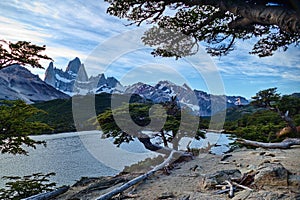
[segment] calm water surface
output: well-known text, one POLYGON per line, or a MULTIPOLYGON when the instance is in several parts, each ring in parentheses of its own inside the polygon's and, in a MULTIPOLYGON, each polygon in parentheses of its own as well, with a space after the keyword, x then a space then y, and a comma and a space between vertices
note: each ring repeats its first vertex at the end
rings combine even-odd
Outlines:
MULTIPOLYGON (((114 175, 120 172, 124 167, 149 157, 154 157, 156 154, 145 149, 142 144, 136 141, 129 144, 121 145, 121 148, 116 148, 109 139, 100 139, 101 132, 97 131, 87 131, 89 132, 69 133, 65 133, 52 135, 32 136, 34 140, 44 140, 48 143, 46 148, 40 145, 35 149, 29 149, 29 156, 19 155, 0 155, 0 177, 5 176, 22 176, 40 172, 44 173, 55 172, 56 176, 51 179, 55 182, 59 185, 71 185, 84 176, 90 177, 114 175)), ((211 150, 213 153, 220 154, 228 150, 228 143, 233 141, 225 134, 207 133, 207 140, 193 141, 191 147, 207 146, 208 141, 211 143, 217 143, 221 145, 211 150)), ((187 138, 182 140, 181 146, 184 148, 189 140, 187 138)), ((3 187, 5 183, 3 179, 0 179, 0 187, 3 187)))

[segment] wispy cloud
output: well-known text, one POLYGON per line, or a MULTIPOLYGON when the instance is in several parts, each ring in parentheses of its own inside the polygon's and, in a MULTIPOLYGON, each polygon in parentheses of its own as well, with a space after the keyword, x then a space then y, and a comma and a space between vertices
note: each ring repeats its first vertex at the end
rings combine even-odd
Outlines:
MULTIPOLYGON (((24 1, 18 0, 1 0, 0 5, 0 11, 6 15, 0 16, 0 38, 12 41, 25 40, 41 45, 47 45, 46 54, 54 59, 56 66, 64 68, 69 60, 77 56, 84 62, 89 74, 93 75, 104 72, 109 76, 113 76, 122 79, 127 83, 132 83, 138 80, 144 80, 150 83, 158 79, 169 78, 180 84, 184 81, 190 83, 191 87, 200 89, 209 88, 209 84, 216 82, 213 87, 217 88, 224 83, 228 94, 237 91, 248 96, 254 93, 258 88, 279 86, 288 92, 290 88, 296 88, 300 83, 300 52, 298 47, 292 47, 286 52, 280 52, 271 57, 263 58, 248 54, 255 41, 244 41, 236 43, 236 50, 224 57, 218 58, 212 58, 205 52, 201 50, 196 56, 177 60, 170 58, 153 58, 150 54, 151 48, 143 46, 139 37, 139 28, 124 26, 128 22, 108 15, 106 11, 108 4, 103 1, 85 0, 46 1, 40 0, 24 1), (223 80, 217 79, 220 74, 223 80), (182 78, 177 78, 178 73, 182 78)), ((35 69, 31 71, 43 77, 44 71, 35 69)), ((48 61, 42 61, 43 66, 48 67, 48 61)))

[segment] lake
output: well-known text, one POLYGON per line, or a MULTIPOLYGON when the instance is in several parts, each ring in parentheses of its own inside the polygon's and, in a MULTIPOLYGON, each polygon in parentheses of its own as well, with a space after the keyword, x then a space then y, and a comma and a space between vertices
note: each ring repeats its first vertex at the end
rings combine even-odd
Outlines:
MULTIPOLYGON (((71 185, 82 177, 92 177, 112 175, 118 174, 124 167, 145 159, 145 158, 158 156, 156 153, 146 150, 140 142, 134 141, 128 144, 122 144, 120 148, 116 148, 109 139, 101 139, 101 131, 87 131, 85 132, 65 133, 50 135, 30 136, 35 140, 44 140, 48 143, 46 148, 40 145, 35 149, 28 149, 30 155, 0 155, 0 177, 5 176, 22 176, 40 172, 45 173, 54 172, 57 174, 50 180, 57 183, 58 186, 65 185, 71 185)), ((208 142, 220 144, 212 149, 212 153, 219 154, 229 150, 228 144, 233 141, 228 135, 216 133, 206 133, 207 139, 198 141, 193 141, 190 147, 201 147, 206 146, 208 142)), ((180 143, 181 149, 185 149, 186 145, 190 139, 184 137, 180 143)), ((0 179, 0 187, 2 188, 5 184, 3 179, 0 179)))

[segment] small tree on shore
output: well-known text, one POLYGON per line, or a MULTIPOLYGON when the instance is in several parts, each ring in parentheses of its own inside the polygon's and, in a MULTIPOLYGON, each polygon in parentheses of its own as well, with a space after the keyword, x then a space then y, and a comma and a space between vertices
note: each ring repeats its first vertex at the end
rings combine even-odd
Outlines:
POLYGON ((252 96, 253 102, 252 100, 251 104, 257 107, 261 107, 276 112, 283 119, 286 124, 292 131, 293 132, 297 132, 297 129, 294 121, 291 116, 298 114, 299 110, 300 103, 300 99, 296 97, 285 95, 286 96, 281 96, 277 92, 277 88, 275 87, 276 88, 271 88, 264 90, 259 91, 253 98, 252 96))
POLYGON ((130 116, 129 120, 126 115, 126 111, 128 111, 128 105, 121 107, 117 108, 114 110, 108 110, 102 114, 98 115, 97 119, 99 123, 105 137, 110 137, 114 138, 114 143, 119 146, 124 142, 129 142, 136 138, 144 145, 146 149, 153 151, 157 151, 162 150, 162 147, 151 142, 151 137, 160 137, 165 147, 168 147, 168 143, 173 143, 173 149, 178 150, 178 143, 182 137, 189 137, 193 135, 196 139, 204 138, 205 137, 204 133, 198 130, 194 132, 190 132, 192 124, 181 124, 181 111, 178 106, 171 103, 166 103, 162 106, 166 109, 164 113, 154 112, 152 116, 154 119, 165 118, 166 120, 161 129, 156 131, 152 136, 146 134, 141 131, 145 130, 142 128, 146 126, 151 122, 149 115, 149 111, 152 105, 153 104, 147 104, 133 103, 129 105, 130 116), (117 122, 120 124, 127 125, 133 121, 135 123, 140 127, 139 131, 132 129, 131 131, 129 126, 127 130, 122 130, 115 121, 115 117, 122 120, 117 122), (183 132, 178 131, 180 125, 185 127, 185 131, 183 132))

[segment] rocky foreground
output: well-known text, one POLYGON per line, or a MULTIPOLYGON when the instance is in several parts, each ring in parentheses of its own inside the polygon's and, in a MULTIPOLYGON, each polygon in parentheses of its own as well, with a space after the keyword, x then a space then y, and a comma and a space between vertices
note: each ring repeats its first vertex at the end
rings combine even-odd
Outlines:
MULTIPOLYGON (((254 150, 242 148, 222 156, 218 156, 207 153, 201 153, 192 160, 179 163, 175 163, 164 169, 157 172, 146 180, 132 187, 116 197, 114 199, 125 199, 129 198, 139 200, 176 199, 180 200, 205 199, 232 199, 236 200, 241 199, 300 199, 300 145, 285 150, 275 149, 264 149, 258 148, 254 150)), ((54 199, 95 199, 102 195, 123 184, 137 176, 142 174, 149 170, 145 168, 141 169, 135 168, 133 172, 124 172, 114 177, 83 178, 74 185, 65 193, 54 199)))

